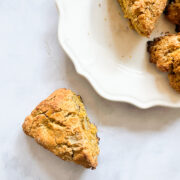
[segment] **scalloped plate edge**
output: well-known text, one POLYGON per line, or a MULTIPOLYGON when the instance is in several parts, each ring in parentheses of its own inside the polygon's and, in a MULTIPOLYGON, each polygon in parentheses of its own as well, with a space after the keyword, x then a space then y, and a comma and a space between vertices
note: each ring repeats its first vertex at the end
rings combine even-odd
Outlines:
POLYGON ((142 109, 145 109, 150 108, 156 106, 170 107, 175 108, 179 108, 180 106, 180 104, 174 104, 168 103, 164 101, 160 100, 156 100, 145 102, 134 97, 132 97, 125 95, 117 96, 113 96, 100 87, 96 81, 85 71, 83 69, 76 59, 75 55, 72 53, 71 49, 67 46, 66 46, 62 29, 64 19, 62 18, 64 17, 63 10, 63 3, 66 1, 60 0, 55 0, 59 14, 58 33, 58 37, 59 43, 60 43, 62 48, 71 60, 73 63, 78 74, 79 74, 87 79, 93 87, 96 92, 102 97, 106 99, 111 101, 122 102, 128 103, 133 105, 142 109), (60 4, 61 2, 61 6, 60 4))

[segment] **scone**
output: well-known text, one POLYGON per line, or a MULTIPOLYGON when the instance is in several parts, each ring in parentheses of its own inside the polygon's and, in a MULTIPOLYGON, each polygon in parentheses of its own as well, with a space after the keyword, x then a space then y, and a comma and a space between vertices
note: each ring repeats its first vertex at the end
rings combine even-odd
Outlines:
POLYGON ((175 73, 180 73, 180 33, 176 34, 171 34, 160 37, 148 42, 148 51, 150 54, 150 62, 155 63, 158 69, 159 69, 164 72, 175 73))
POLYGON ((29 116, 27 116, 23 124, 23 129, 26 134, 32 137, 40 144, 44 147, 58 156, 62 159, 72 161, 85 167, 94 169, 97 165, 97 159, 99 152, 99 146, 98 148, 99 139, 97 136, 97 129, 95 125, 90 122, 87 116, 85 108, 82 101, 81 97, 74 94, 71 90, 63 89, 58 89, 36 107, 29 116))
POLYGON ((180 93, 180 73, 175 73, 177 74, 174 73, 172 73, 168 75, 169 81, 170 84, 172 88, 176 90, 176 91, 180 93))
POLYGON ((124 13, 125 17, 129 19, 132 26, 138 33, 144 36, 149 37, 155 27, 155 25, 158 19, 164 10, 166 6, 167 0, 118 0, 121 6, 124 13))
POLYGON ((149 41, 148 44, 148 51, 150 54, 150 62, 156 64, 157 68, 162 71, 165 72, 169 73, 168 78, 169 78, 169 82, 172 88, 173 88, 178 92, 180 93, 180 33, 176 34, 171 34, 167 35, 157 38, 154 39, 154 41, 149 41))
POLYGON ((172 3, 169 4, 166 9, 165 12, 166 17, 174 24, 176 25, 176 31, 179 32, 180 32, 180 0, 173 0, 172 3))

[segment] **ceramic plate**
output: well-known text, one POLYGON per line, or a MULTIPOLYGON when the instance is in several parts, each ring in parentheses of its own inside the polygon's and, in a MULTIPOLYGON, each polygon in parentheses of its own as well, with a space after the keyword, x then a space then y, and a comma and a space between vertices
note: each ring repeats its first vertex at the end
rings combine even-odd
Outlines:
POLYGON ((159 72, 154 65, 149 63, 148 54, 146 51, 146 45, 147 41, 161 35, 166 32, 173 32, 174 26, 169 23, 162 15, 150 39, 143 37, 139 35, 129 27, 128 20, 124 18, 120 7, 116 0, 57 0, 57 5, 60 13, 59 28, 58 34, 60 43, 73 62, 78 73, 87 78, 98 93, 103 97, 109 100, 127 102, 133 104, 141 108, 147 108, 159 105, 173 107, 180 107, 180 97, 168 84, 167 74, 159 72))

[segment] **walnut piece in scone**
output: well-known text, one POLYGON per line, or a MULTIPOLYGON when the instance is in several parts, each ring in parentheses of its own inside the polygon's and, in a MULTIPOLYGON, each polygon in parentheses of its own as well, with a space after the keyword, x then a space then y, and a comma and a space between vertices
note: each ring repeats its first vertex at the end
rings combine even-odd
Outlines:
POLYGON ((148 51, 150 54, 150 62, 155 63, 158 69, 159 69, 164 72, 175 73, 180 73, 180 33, 176 34, 171 34, 160 37, 148 42, 148 51))
POLYGON ((90 122, 87 116, 85 108, 82 101, 81 97, 74 94, 71 90, 63 89, 58 89, 36 107, 29 116, 27 116, 23 124, 23 129, 26 134, 32 137, 40 144, 44 147, 58 156, 62 159, 72 161, 85 167, 94 169, 97 165, 97 159, 99 152, 99 146, 98 148, 99 139, 97 136, 97 129, 95 125, 90 122))
POLYGON ((118 0, 121 6, 124 13, 125 17, 129 19, 131 26, 140 34, 144 36, 149 37, 155 27, 155 25, 158 19, 163 12, 166 6, 167 2, 167 0, 118 0))
POLYGON ((180 0, 173 0, 167 7, 165 11, 165 14, 168 20, 169 19, 174 25, 175 23, 176 27, 177 32, 180 32, 180 0))
POLYGON ((177 74, 173 73, 170 73, 168 76, 169 82, 172 88, 176 90, 176 91, 180 93, 180 73, 175 73, 177 74))

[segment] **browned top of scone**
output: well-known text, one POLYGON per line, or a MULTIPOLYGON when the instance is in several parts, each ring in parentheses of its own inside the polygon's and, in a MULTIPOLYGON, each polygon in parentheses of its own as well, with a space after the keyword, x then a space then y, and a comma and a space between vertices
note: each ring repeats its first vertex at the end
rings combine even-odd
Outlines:
POLYGON ((64 160, 69 160, 82 165, 87 168, 96 168, 97 164, 97 157, 99 153, 98 141, 97 134, 97 129, 95 125, 91 123, 88 118, 82 101, 80 96, 75 95, 71 90, 63 89, 58 89, 36 107, 29 116, 27 116, 23 125, 23 129, 26 134, 32 137, 40 144, 44 147, 52 152, 64 160))
POLYGON ((175 0, 167 6, 165 13, 166 16, 173 24, 180 25, 180 0, 175 0))
POLYGON ((155 25, 158 19, 164 10, 167 2, 167 0, 119 0, 119 2, 122 8, 125 15, 125 17, 129 19, 131 23, 133 28, 140 34, 144 36, 149 37, 155 27, 155 25))
POLYGON ((171 73, 173 72, 175 73, 180 72, 180 33, 176 33, 178 34, 170 34, 157 38, 156 37, 153 41, 149 41, 148 44, 148 51, 150 54, 150 62, 155 63, 158 68, 162 71, 171 73))

